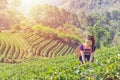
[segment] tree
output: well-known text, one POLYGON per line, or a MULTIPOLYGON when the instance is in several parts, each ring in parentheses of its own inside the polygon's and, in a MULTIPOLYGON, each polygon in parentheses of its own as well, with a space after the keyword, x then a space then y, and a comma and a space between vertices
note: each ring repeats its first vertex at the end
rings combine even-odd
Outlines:
POLYGON ((79 11, 77 15, 78 15, 78 17, 80 24, 80 28, 86 28, 87 24, 88 26, 87 21, 86 17, 87 19, 87 17, 84 10, 80 10, 82 11, 79 11))
POLYGON ((98 5, 100 5, 101 7, 102 1, 103 0, 97 0, 98 5))
POLYGON ((0 10, 0 27, 4 27, 6 29, 10 29, 13 25, 18 24, 23 20, 23 22, 26 18, 25 19, 24 15, 17 11, 13 9, 6 9, 4 10, 0 10))
POLYGON ((95 22, 94 23, 94 19, 90 16, 87 16, 87 20, 88 26, 93 26, 95 22))
POLYGON ((21 25, 17 24, 13 26, 12 29, 13 32, 17 32, 21 30, 21 25))
POLYGON ((119 16, 119 14, 117 10, 113 10, 111 14, 111 18, 114 20, 118 20, 119 16))
POLYGON ((8 4, 7 0, 0 0, 0 10, 7 8, 7 4, 8 4))
POLYGON ((60 9, 54 6, 47 5, 41 6, 42 5, 38 5, 34 7, 33 8, 31 11, 31 15, 36 23, 38 24, 42 24, 46 26, 50 26, 55 28, 61 26, 62 26, 66 23, 69 23, 75 25, 79 27, 80 26, 77 15, 75 13, 69 12, 63 9, 60 9))
POLYGON ((107 20, 111 20, 111 16, 110 12, 106 12, 106 17, 109 19, 107 20))
POLYGON ((12 8, 17 9, 21 4, 21 0, 12 0, 11 4, 12 8))
POLYGON ((106 12, 105 17, 106 15, 106 23, 108 24, 111 19, 111 16, 110 12, 106 12))
POLYGON ((93 35, 95 36, 96 41, 96 45, 99 49, 101 46, 106 46, 110 44, 111 42, 111 33, 107 27, 103 27, 97 26, 94 25, 93 27, 89 27, 87 30, 93 35))
POLYGON ((120 32, 119 32, 114 36, 113 43, 112 41, 113 46, 119 46, 120 44, 120 40, 119 42, 120 38, 120 32))

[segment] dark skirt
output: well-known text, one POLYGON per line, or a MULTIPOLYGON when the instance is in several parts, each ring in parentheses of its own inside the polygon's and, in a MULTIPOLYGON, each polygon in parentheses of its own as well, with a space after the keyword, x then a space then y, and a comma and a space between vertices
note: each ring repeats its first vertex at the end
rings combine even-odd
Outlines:
MULTIPOLYGON (((85 61, 88 60, 86 61, 90 61, 90 55, 85 55, 85 61)), ((83 64, 82 56, 80 56, 79 59, 82 63, 83 64)), ((94 57, 93 56, 92 63, 94 61, 94 57)))

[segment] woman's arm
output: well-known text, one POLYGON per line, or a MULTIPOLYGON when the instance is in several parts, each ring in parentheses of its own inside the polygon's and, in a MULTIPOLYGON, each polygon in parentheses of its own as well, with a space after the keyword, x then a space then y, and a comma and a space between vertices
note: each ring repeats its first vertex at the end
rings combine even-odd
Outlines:
POLYGON ((83 63, 85 63, 85 59, 84 52, 82 50, 81 53, 83 63))
POLYGON ((94 56, 94 52, 92 52, 90 56, 90 64, 92 61, 94 56))
POLYGON ((94 53, 96 49, 96 47, 95 45, 92 53, 91 52, 90 59, 90 63, 91 63, 94 57, 94 53))

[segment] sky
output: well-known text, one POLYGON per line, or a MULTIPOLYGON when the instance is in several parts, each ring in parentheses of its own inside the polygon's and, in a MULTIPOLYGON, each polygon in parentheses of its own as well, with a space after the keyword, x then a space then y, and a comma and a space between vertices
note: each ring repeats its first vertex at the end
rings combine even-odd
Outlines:
MULTIPOLYGON (((56 2, 57 0, 21 0, 21 6, 19 8, 20 11, 26 15, 28 15, 29 12, 31 8, 35 5, 40 4, 40 5, 49 4, 55 5, 55 4, 59 2, 56 2)), ((60 1, 60 0, 57 1, 61 2, 60 1)))

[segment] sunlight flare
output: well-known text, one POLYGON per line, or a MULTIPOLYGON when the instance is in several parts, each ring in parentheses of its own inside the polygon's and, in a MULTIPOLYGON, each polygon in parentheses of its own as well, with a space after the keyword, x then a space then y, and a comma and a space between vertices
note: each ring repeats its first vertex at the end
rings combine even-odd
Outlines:
POLYGON ((28 14, 31 8, 36 5, 41 4, 39 5, 49 4, 53 4, 55 2, 52 0, 21 0, 20 12, 21 10, 24 14, 28 14))

